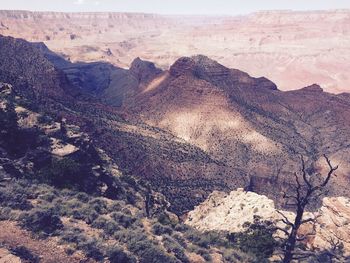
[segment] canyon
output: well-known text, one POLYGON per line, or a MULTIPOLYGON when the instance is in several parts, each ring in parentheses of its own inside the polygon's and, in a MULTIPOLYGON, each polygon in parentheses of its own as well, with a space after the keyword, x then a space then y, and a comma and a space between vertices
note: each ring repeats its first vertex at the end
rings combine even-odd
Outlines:
POLYGON ((170 16, 147 14, 113 13, 69 13, 10 11, 0 11, 0 34, 22 38, 35 42, 43 42, 52 50, 75 62, 104 61, 126 69, 136 57, 155 62, 158 67, 166 69, 177 59, 183 56, 190 56, 204 54, 231 68, 238 68, 256 77, 264 76, 272 80, 281 90, 293 90, 316 83, 322 86, 326 91, 337 93, 349 91, 350 81, 346 70, 350 67, 349 47, 350 43, 350 10, 333 10, 329 11, 310 11, 306 12, 282 11, 264 11, 242 16, 231 17, 227 16, 170 16))
POLYGON ((315 226, 307 224, 298 231, 315 230, 298 249, 311 255, 320 262, 334 262, 349 260, 350 184, 350 79, 347 71, 350 66, 350 10, 333 10, 328 11, 264 11, 242 16, 185 16, 126 13, 73 13, 10 11, 0 11, 0 225, 7 227, 0 237, 0 256, 14 261, 29 260, 37 262, 66 261, 150 263, 179 262, 265 262, 273 260, 285 247, 275 240, 284 236, 270 226, 280 226, 281 212, 294 221, 294 214, 287 196, 293 194, 300 175, 306 184, 299 189, 303 193, 311 183, 321 182, 332 167, 336 167, 334 175, 317 196, 306 201, 304 218, 315 218, 315 226), (265 221, 249 245, 250 231, 254 231, 257 216, 265 221), (260 248, 254 251, 255 244, 272 246, 262 253, 260 248), (238 235, 249 241, 242 247, 238 235), (43 240, 31 234, 45 235, 43 240), (247 223, 251 228, 247 233, 247 223))

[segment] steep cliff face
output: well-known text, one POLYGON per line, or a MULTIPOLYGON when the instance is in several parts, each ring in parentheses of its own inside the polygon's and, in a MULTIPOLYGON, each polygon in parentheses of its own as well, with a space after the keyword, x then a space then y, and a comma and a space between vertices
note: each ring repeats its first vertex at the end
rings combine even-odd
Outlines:
POLYGON ((58 69, 48 60, 44 56, 36 47, 24 40, 0 36, 0 54, 1 58, 0 71, 0 79, 5 82, 12 83, 16 86, 17 91, 22 94, 34 98, 40 98, 49 97, 53 99, 65 98, 69 99, 69 95, 74 95, 77 91, 73 89, 64 73, 58 69))

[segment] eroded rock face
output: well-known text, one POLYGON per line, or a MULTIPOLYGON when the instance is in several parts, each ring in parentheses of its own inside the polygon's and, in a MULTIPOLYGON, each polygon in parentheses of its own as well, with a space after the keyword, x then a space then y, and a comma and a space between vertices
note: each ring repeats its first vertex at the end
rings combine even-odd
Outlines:
MULTIPOLYGON (((277 212, 273 201, 265 196, 250 192, 243 191, 243 189, 238 189, 237 191, 233 191, 228 194, 223 192, 214 191, 206 200, 189 213, 185 223, 202 231, 208 231, 212 230, 234 232, 242 231, 242 225, 246 222, 252 222, 255 215, 259 216, 264 220, 270 220, 283 227, 283 225, 280 221, 281 217, 277 212)), ((350 253, 350 230, 349 226, 350 222, 350 199, 343 197, 325 197, 319 210, 313 213, 306 212, 303 219, 311 217, 317 218, 314 232, 312 224, 305 225, 299 230, 303 233, 316 233, 305 241, 309 248, 322 250, 331 248, 332 244, 336 242, 342 242, 346 253, 350 253)), ((293 212, 280 211, 292 221, 294 217, 293 212)))
POLYGON ((316 235, 312 241, 312 246, 316 248, 330 248, 333 241, 334 243, 338 240, 343 243, 345 249, 349 254, 350 252, 350 199, 343 197, 327 197, 323 199, 322 207, 319 209, 320 216, 317 221, 316 231, 316 235))
POLYGON ((196 207, 193 211, 189 212, 186 224, 190 225, 204 231, 212 230, 236 232, 242 231, 243 229, 242 225, 246 222, 253 222, 254 215, 257 215, 267 220, 272 220, 276 219, 274 201, 264 196, 251 192, 247 192, 242 189, 238 189, 237 191, 232 191, 231 193, 227 194, 223 192, 214 191, 203 203, 196 207))

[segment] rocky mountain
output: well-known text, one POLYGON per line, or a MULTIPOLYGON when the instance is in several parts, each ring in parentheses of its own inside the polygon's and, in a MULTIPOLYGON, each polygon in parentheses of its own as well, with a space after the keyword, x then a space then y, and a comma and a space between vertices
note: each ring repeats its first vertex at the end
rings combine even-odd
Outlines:
MULTIPOLYGON (((18 63, 36 64, 38 56, 56 72, 60 72, 70 89, 79 92, 72 103, 73 96, 57 87, 60 92, 49 106, 38 104, 58 120, 64 118, 79 126, 95 140, 98 146, 106 151, 122 170, 148 180, 158 190, 164 193, 172 205, 170 209, 180 214, 202 201, 214 190, 228 191, 240 187, 264 194, 278 201, 282 192, 289 187, 294 172, 300 169, 299 155, 304 154, 310 164, 321 171, 325 164, 318 159, 325 153, 336 163, 342 163, 330 190, 331 195, 348 195, 349 151, 347 140, 349 133, 349 101, 346 94, 335 95, 325 92, 316 84, 296 91, 282 92, 267 78, 254 78, 239 70, 228 68, 205 56, 184 57, 177 60, 168 70, 162 71, 150 62, 136 58, 128 71, 106 63, 73 63, 52 52, 45 45, 4 37, 2 38, 15 44, 6 48, 15 48, 18 42, 34 50, 21 57, 10 51, 3 56, 13 76, 24 70, 22 79, 29 83, 26 89, 31 90, 41 79, 32 74, 29 67, 19 69, 18 63), (14 54, 8 59, 7 54, 14 54)), ((42 74, 42 79, 51 78, 50 74, 42 74)), ((2 70, 0 75, 7 77, 7 71, 2 70)))
POLYGON ((235 167, 228 177, 223 170, 215 172, 213 176, 219 181, 224 180, 228 186, 237 185, 276 197, 276 189, 282 190, 286 185, 293 172, 300 169, 300 154, 308 157, 310 162, 320 170, 325 164, 318 159, 325 153, 335 162, 344 163, 338 173, 337 180, 334 184, 333 195, 345 195, 349 177, 348 157, 349 148, 347 143, 350 111, 348 100, 342 95, 336 95, 324 92, 320 86, 314 85, 299 90, 285 92, 278 90, 275 84, 265 78, 254 78, 241 71, 227 68, 204 56, 179 58, 166 72, 152 82, 158 85, 149 84, 136 99, 137 103, 128 109, 134 115, 150 125, 159 127, 200 148, 226 167, 235 167))
POLYGON ((349 67, 350 15, 349 10, 331 10, 302 12, 288 11, 266 11, 238 17, 166 16, 147 14, 107 13, 67 13, 12 11, 0 11, 0 34, 23 38, 36 42, 44 42, 51 49, 76 62, 81 61, 86 62, 103 61, 125 68, 137 57, 154 62, 166 70, 178 57, 204 54, 231 68, 238 68, 254 76, 263 76, 269 78, 283 90, 297 89, 316 83, 320 84, 326 91, 339 93, 348 91, 350 82, 346 72, 349 67))
POLYGON ((138 179, 129 174, 125 174, 108 154, 96 145, 89 135, 76 126, 65 120, 57 122, 48 115, 28 108, 30 101, 22 97, 8 84, 0 83, 0 224, 2 230, 0 234, 0 262, 7 262, 96 262, 159 263, 163 262, 178 263, 186 262, 190 263, 211 261, 222 262, 238 262, 242 259, 249 261, 255 260, 253 256, 234 248, 227 238, 216 233, 213 240, 207 239, 206 235, 184 225, 175 214, 168 211, 169 203, 162 194, 153 190, 147 180, 138 179))
MULTIPOLYGON (((81 130, 89 134, 98 147, 102 148, 117 163, 121 170, 128 174, 131 173, 145 179, 150 180, 155 188, 167 192, 167 197, 172 200, 172 210, 179 213, 192 207, 204 198, 215 187, 222 190, 227 188, 223 182, 216 182, 210 178, 213 170, 226 169, 201 149, 182 140, 170 133, 156 127, 150 126, 142 122, 129 120, 128 115, 119 109, 105 104, 102 91, 101 96, 93 92, 88 94, 89 88, 81 90, 76 84, 74 76, 87 76, 92 79, 91 71, 84 71, 87 67, 77 66, 74 74, 69 75, 69 66, 76 66, 67 62, 60 65, 68 65, 68 68, 54 69, 63 73, 70 87, 80 90, 83 95, 76 96, 73 104, 67 95, 55 97, 55 100, 50 100, 46 97, 48 103, 40 103, 44 98, 38 99, 29 96, 29 103, 28 107, 45 112, 58 122, 65 119, 71 123, 79 126, 81 130), (199 187, 192 188, 191 178, 195 177, 199 178, 202 173, 207 174, 206 179, 195 182, 199 187)), ((16 74, 18 67, 18 61, 22 63, 22 56, 14 56, 7 61, 12 74, 16 74)), ((125 71, 128 76, 135 80, 137 89, 139 81, 134 72, 125 71)), ((30 63, 34 64, 36 59, 35 53, 27 52, 26 57, 31 58, 30 63)), ((26 84, 22 88, 32 90, 32 84, 23 77, 26 84)), ((119 89, 120 94, 127 97, 120 85, 114 85, 113 89, 119 89)), ((27 73, 22 76, 36 79, 36 75, 27 73)), ((127 83, 123 79, 117 78, 116 83, 127 83)), ((47 64, 54 65, 45 57, 41 56, 47 64)), ((20 93, 22 89, 13 86, 15 91, 20 93)), ((0 75, 6 76, 7 71, 0 71, 0 75)), ((33 44, 18 39, 29 46, 33 44)), ((112 94, 119 99, 120 95, 112 94)), ((6 59, 6 55, 1 59, 6 59)), ((12 42, 16 40, 11 38, 12 42)), ((33 45, 37 47, 38 43, 33 45)))

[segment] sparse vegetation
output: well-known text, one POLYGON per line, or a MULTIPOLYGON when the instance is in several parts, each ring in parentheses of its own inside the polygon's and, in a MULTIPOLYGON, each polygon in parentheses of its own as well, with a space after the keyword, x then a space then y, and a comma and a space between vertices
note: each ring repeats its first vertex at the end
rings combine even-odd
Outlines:
POLYGON ((278 245, 278 243, 273 236, 276 230, 276 228, 272 222, 268 221, 261 221, 261 218, 255 215, 253 223, 246 223, 242 226, 246 229, 242 232, 238 233, 232 233, 228 235, 228 239, 234 246, 247 253, 251 254, 255 256, 258 262, 267 262, 269 257, 271 257, 275 249, 278 245))
POLYGON ((11 248, 11 253, 12 253, 20 258, 25 262, 38 263, 40 262, 40 258, 36 255, 34 254, 28 249, 24 246, 19 246, 12 249, 11 248))
POLYGON ((45 209, 43 210, 39 209, 34 209, 30 211, 22 213, 19 218, 19 219, 21 226, 27 229, 37 233, 40 233, 48 235, 52 234, 57 230, 63 228, 63 226, 62 221, 61 221, 59 216, 51 209, 45 209))

